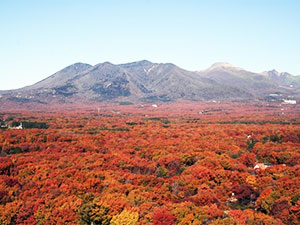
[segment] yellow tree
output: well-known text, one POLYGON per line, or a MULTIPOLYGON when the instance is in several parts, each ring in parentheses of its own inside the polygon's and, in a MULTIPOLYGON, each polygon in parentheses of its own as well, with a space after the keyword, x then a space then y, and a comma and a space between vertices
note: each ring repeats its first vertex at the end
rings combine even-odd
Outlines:
POLYGON ((113 216, 112 220, 109 222, 113 225, 135 225, 137 223, 139 216, 137 212, 133 212, 129 211, 126 209, 124 209, 120 214, 113 216))

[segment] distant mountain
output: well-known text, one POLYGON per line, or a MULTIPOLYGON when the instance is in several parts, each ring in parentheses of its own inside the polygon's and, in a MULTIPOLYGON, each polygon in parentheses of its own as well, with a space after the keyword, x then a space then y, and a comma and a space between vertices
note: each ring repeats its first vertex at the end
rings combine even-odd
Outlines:
POLYGON ((156 101, 173 101, 180 99, 197 101, 208 100, 257 100, 275 101, 274 96, 278 95, 281 98, 299 98, 300 76, 294 76, 288 73, 280 73, 274 70, 261 73, 254 73, 232 65, 228 63, 215 63, 209 68, 202 71, 188 71, 178 67, 170 63, 153 63, 146 60, 124 64, 115 65, 108 62, 101 63, 94 66, 82 63, 76 63, 65 68, 37 83, 20 89, 0 92, 0 103, 14 102, 20 104, 36 103, 41 104, 58 103, 56 104, 71 103, 83 103, 107 101, 155 102, 156 101), (269 98, 273 95, 273 99, 269 98))
POLYGON ((229 86, 237 88, 245 92, 250 94, 250 96, 255 97, 262 97, 268 94, 279 86, 267 77, 260 74, 255 73, 247 71, 238 67, 236 67, 228 63, 216 63, 206 70, 198 72, 201 77, 205 77, 213 80, 220 84, 229 86))
POLYGON ((268 77, 273 81, 277 83, 279 85, 293 87, 300 87, 300 76, 295 76, 290 74, 286 72, 281 72, 281 73, 275 70, 270 70, 272 71, 266 71, 262 73, 264 75, 268 77))

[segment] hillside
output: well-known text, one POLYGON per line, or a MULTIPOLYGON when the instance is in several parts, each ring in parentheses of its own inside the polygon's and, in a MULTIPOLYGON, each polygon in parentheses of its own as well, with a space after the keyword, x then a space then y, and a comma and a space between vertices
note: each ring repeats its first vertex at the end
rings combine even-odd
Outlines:
POLYGON ((80 63, 76 63, 65 68, 35 84, 20 89, 0 92, 0 102, 7 105, 12 104, 39 104, 46 105, 51 103, 60 104, 70 103, 83 104, 111 101, 150 102, 166 102, 178 100, 207 101, 218 100, 249 100, 282 101, 282 99, 298 99, 300 95, 299 91, 300 83, 300 76, 294 76, 288 73, 279 73, 274 70, 261 73, 254 73, 232 65, 228 63, 216 63, 206 70, 200 71, 188 71, 170 63, 153 63, 146 60, 136 62, 116 65, 109 62, 105 62, 92 66, 88 64, 80 63))

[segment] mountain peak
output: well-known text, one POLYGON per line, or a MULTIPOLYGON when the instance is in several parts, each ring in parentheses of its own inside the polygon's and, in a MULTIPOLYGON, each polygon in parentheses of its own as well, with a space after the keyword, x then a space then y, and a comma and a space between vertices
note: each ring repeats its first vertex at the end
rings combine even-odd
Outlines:
POLYGON ((268 71, 266 71, 261 74, 269 76, 274 77, 278 77, 282 74, 281 73, 274 69, 268 71))
POLYGON ((77 62, 69 66, 87 66, 85 65, 92 66, 90 64, 79 62, 77 62))
POLYGON ((278 77, 280 74, 280 72, 276 71, 278 70, 272 69, 274 70, 270 70, 269 73, 276 74, 278 77))
POLYGON ((213 64, 212 67, 235 67, 233 65, 227 62, 217 62, 213 64))
POLYGON ((64 72, 72 70, 75 71, 80 71, 88 69, 89 67, 93 67, 89 64, 84 63, 78 62, 73 64, 69 66, 68 66, 61 70, 61 72, 64 72))
POLYGON ((234 65, 227 62, 217 62, 215 63, 207 69, 209 70, 213 70, 218 69, 216 70, 220 69, 224 69, 228 68, 241 70, 241 68, 234 66, 234 65))
POLYGON ((153 63, 147 60, 140 60, 142 61, 138 61, 124 64, 120 64, 118 65, 124 68, 131 68, 138 67, 142 66, 142 67, 146 66, 150 66, 154 64, 153 63))
POLYGON ((137 61, 136 63, 144 65, 145 64, 149 65, 147 64, 153 64, 153 63, 147 60, 139 60, 141 61, 137 61))
POLYGON ((93 70, 106 67, 114 67, 117 65, 110 63, 112 62, 106 61, 102 63, 99 63, 90 68, 93 70))

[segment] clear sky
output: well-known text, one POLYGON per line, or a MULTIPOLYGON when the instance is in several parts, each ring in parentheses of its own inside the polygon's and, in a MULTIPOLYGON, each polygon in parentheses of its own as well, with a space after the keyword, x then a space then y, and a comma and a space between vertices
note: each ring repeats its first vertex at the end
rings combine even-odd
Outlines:
POLYGON ((106 61, 118 64, 146 59, 155 62, 171 62, 187 70, 202 70, 219 61, 224 61, 255 72, 260 72, 274 68, 280 71, 286 71, 296 75, 300 75, 300 1, 296 0, 179 0, 80 0, 0 0, 0 90, 17 88, 32 84, 75 62, 82 62, 94 65, 106 61))

